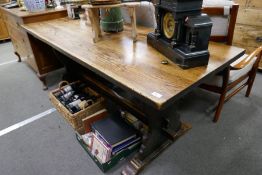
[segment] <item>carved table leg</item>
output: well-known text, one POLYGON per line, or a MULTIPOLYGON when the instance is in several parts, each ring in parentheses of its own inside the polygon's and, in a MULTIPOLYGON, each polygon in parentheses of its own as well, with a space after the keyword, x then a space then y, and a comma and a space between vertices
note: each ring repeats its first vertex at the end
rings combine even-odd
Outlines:
POLYGON ((188 131, 191 127, 190 125, 182 123, 178 113, 173 113, 173 116, 167 116, 166 117, 167 113, 155 111, 151 113, 148 117, 149 121, 148 127, 149 125, 149 133, 143 135, 143 139, 141 147, 138 153, 134 157, 127 165, 121 173, 124 175, 133 175, 137 174, 148 164, 170 145, 178 138, 188 131))
POLYGON ((21 62, 21 57, 19 53, 18 52, 14 52, 14 53, 18 58, 18 62, 21 62))
POLYGON ((43 90, 47 90, 48 88, 46 82, 46 74, 40 75, 41 74, 37 74, 38 78, 39 78, 43 85, 43 90))

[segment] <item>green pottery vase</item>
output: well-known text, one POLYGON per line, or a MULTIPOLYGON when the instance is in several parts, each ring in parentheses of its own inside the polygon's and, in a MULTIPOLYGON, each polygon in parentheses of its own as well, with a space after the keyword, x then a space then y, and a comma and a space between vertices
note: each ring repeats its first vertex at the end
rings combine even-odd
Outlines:
POLYGON ((119 7, 115 7, 117 8, 112 8, 107 10, 103 9, 101 9, 101 18, 100 23, 101 27, 104 32, 119 32, 123 31, 123 19, 121 11, 119 7))

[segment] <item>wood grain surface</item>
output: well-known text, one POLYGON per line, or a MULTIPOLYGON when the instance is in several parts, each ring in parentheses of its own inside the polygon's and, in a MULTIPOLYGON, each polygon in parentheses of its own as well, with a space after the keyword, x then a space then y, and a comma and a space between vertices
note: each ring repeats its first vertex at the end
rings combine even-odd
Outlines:
POLYGON ((113 4, 99 5, 94 5, 88 4, 82 5, 82 8, 108 8, 123 7, 135 7, 141 5, 141 3, 139 2, 128 2, 126 3, 113 4))
POLYGON ((210 42, 209 49, 211 55, 209 63, 207 67, 200 67, 184 70, 179 67, 170 61, 168 65, 162 65, 161 60, 168 59, 147 44, 146 39, 146 34, 154 29, 138 27, 138 33, 137 42, 133 43, 132 37, 130 32, 131 28, 127 26, 123 33, 111 34, 107 34, 103 33, 103 39, 99 42, 94 44, 92 40, 92 33, 90 24, 85 25, 85 21, 75 20, 69 20, 66 18, 59 19, 23 25, 27 32, 58 50, 77 62, 101 76, 118 85, 131 91, 140 96, 145 100, 151 102, 156 108, 161 109, 197 86, 223 69, 239 57, 244 54, 245 50, 240 48, 210 42))
POLYGON ((66 9, 47 9, 44 11, 39 12, 35 12, 21 11, 20 8, 17 8, 7 9, 3 7, 0 7, 2 10, 6 11, 11 14, 17 17, 21 17, 21 18, 25 17, 36 16, 40 16, 44 14, 55 13, 59 11, 63 11, 66 12, 66 9))
POLYGON ((8 39, 9 38, 9 34, 5 23, 3 19, 2 18, 2 13, 0 8, 0 41, 3 40, 8 39))
POLYGON ((0 4, 8 3, 10 1, 8 0, 0 0, 0 4))

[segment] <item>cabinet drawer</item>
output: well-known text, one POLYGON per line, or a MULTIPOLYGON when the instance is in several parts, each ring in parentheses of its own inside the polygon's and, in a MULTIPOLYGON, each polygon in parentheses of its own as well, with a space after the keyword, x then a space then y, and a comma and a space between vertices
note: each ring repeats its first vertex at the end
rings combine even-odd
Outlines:
POLYGON ((14 16, 7 14, 3 14, 3 18, 6 23, 7 24, 11 26, 12 27, 16 28, 17 30, 21 30, 21 27, 20 26, 22 23, 21 19, 17 18, 14 16))
POLYGON ((9 36, 9 34, 5 24, 3 20, 0 18, 0 40, 3 39, 7 39, 9 36))
POLYGON ((25 43, 26 41, 26 33, 25 35, 22 31, 21 33, 21 29, 20 31, 13 27, 14 26, 9 26, 9 33, 12 38, 14 38, 19 41, 25 43))
POLYGON ((15 51, 18 52, 21 57, 26 58, 28 54, 27 49, 26 51, 25 43, 21 41, 14 39, 16 38, 11 37, 12 43, 15 51))

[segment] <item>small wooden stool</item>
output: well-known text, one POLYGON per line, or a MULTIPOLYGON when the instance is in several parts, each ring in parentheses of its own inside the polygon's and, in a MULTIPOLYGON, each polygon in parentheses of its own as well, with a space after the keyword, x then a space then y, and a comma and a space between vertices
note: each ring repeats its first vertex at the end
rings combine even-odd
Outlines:
POLYGON ((85 9, 86 14, 88 15, 91 23, 93 34, 93 41, 94 43, 98 42, 102 35, 100 24, 99 9, 102 8, 108 9, 116 7, 124 7, 128 8, 130 17, 131 18, 132 32, 132 37, 134 42, 136 41, 137 35, 136 20, 136 16, 135 7, 140 5, 140 2, 126 2, 128 3, 123 3, 107 5, 92 5, 90 4, 86 5, 82 5, 82 8, 85 9))

